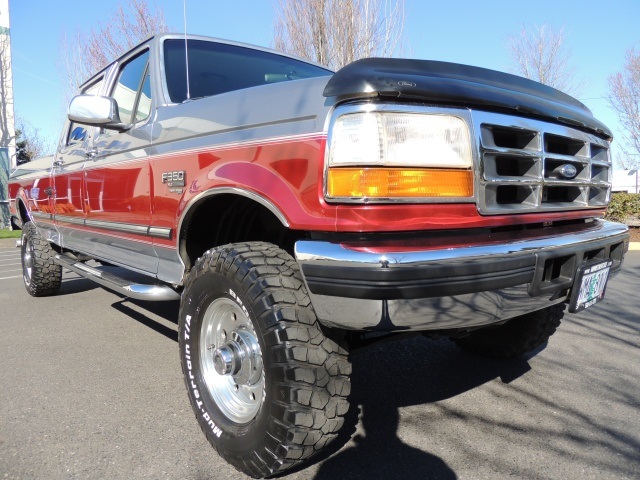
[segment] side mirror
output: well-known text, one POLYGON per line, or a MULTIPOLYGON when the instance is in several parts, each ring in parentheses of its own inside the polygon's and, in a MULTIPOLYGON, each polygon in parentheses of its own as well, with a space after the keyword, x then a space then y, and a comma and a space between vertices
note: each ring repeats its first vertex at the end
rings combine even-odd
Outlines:
POLYGON ((71 100, 68 111, 68 118, 73 122, 93 126, 102 127, 119 131, 124 131, 130 129, 131 125, 122 123, 119 117, 117 101, 112 97, 89 95, 78 95, 71 100))

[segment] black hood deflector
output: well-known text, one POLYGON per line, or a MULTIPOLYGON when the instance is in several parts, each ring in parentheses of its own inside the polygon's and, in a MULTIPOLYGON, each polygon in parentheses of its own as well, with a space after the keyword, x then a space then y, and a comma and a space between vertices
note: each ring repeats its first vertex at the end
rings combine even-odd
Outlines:
POLYGON ((549 118, 559 123, 583 129, 610 139, 613 135, 606 126, 594 118, 590 110, 578 100, 551 87, 514 75, 478 67, 436 61, 382 58, 368 58, 354 62, 337 71, 328 82, 324 90, 324 97, 337 97, 339 101, 381 96, 493 109, 508 110, 521 115, 549 118))

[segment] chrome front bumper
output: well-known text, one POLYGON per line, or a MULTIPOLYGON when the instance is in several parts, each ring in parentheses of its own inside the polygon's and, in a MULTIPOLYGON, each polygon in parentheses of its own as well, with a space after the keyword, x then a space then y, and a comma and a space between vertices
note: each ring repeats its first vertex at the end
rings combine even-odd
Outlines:
POLYGON ((335 243, 323 241, 300 241, 296 243, 295 254, 318 318, 324 325, 354 330, 379 330, 383 331, 452 329, 476 327, 506 320, 519 315, 565 301, 572 286, 578 268, 587 263, 612 259, 611 273, 615 274, 621 267, 624 255, 628 247, 628 228, 624 225, 606 221, 595 221, 588 224, 504 233, 487 233, 470 236, 441 236, 403 241, 366 241, 335 243))

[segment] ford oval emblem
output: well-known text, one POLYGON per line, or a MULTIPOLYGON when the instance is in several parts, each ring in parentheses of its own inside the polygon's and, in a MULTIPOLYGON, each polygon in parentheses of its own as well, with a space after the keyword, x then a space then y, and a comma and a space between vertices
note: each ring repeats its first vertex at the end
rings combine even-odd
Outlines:
POLYGON ((568 179, 572 179, 578 174, 577 169, 574 165, 570 164, 565 164, 560 167, 559 172, 564 178, 568 179))

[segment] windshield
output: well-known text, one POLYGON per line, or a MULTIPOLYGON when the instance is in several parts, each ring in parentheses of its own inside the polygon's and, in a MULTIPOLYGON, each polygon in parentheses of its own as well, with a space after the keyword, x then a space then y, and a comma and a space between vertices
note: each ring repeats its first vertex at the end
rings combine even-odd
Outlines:
MULTIPOLYGON (((284 81, 331 75, 332 71, 284 56, 244 47, 200 40, 188 40, 189 84, 190 98, 205 97, 256 86, 284 81)), ((187 99, 185 56, 185 41, 180 39, 169 39, 164 42, 164 55, 167 89, 172 102, 181 103, 187 99)))

